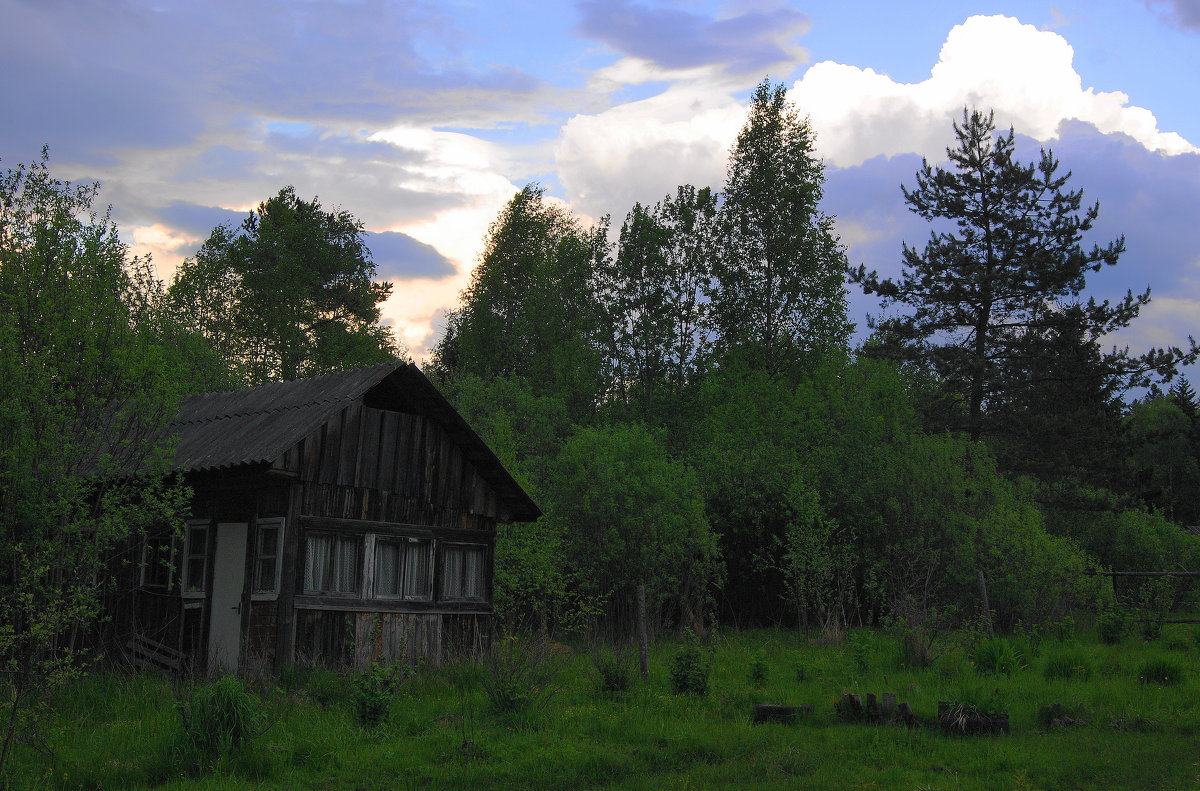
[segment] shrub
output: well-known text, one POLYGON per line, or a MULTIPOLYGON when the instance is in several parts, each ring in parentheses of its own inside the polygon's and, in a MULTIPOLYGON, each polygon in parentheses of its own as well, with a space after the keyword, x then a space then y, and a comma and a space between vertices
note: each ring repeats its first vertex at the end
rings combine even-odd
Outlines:
POLYGON ((556 690, 557 664, 544 641, 523 641, 515 637, 508 637, 494 645, 485 662, 481 680, 490 710, 497 714, 516 714, 544 708, 556 690))
POLYGON ((984 641, 977 645, 974 652, 974 659, 976 670, 981 673, 1009 675, 1024 668, 1025 663, 1021 653, 1011 641, 1003 638, 993 638, 984 641))
POLYGON ((1161 637, 1163 624, 1160 616, 1146 612, 1140 622, 1141 634, 1146 641, 1156 641, 1161 637))
POLYGON ((397 690, 408 675, 407 669, 396 663, 386 665, 376 664, 368 671, 355 674, 351 680, 352 698, 357 722, 364 728, 374 728, 386 718, 397 690))
POLYGON ((1088 680, 1092 673, 1091 665, 1082 654, 1075 652, 1061 652, 1048 656, 1043 667, 1043 676, 1049 680, 1088 680))
POLYGON ((600 676, 598 689, 601 693, 622 694, 628 691, 632 687, 633 672, 628 658, 606 647, 591 653, 591 660, 600 676))
POLYGON ((1103 644, 1111 645, 1120 643, 1129 632, 1130 620, 1128 613, 1118 608, 1114 608, 1102 612, 1097 619, 1097 633, 1100 640, 1103 644))
POLYGON ((709 664, 702 650, 693 637, 689 635, 689 639, 679 650, 672 661, 670 672, 670 680, 673 691, 677 694, 688 694, 705 695, 708 687, 709 664))
POLYGON ((857 630, 848 634, 847 643, 853 661, 859 672, 866 672, 872 664, 872 636, 868 630, 857 630))
POLYGON ((227 676, 212 683, 194 688, 182 701, 179 708, 186 747, 200 758, 207 761, 245 747, 258 733, 262 722, 261 704, 258 698, 246 691, 241 681, 235 676, 227 676))
POLYGON ((1143 684, 1157 684, 1171 686, 1181 683, 1184 673, 1183 667, 1174 661, 1166 658, 1158 658, 1144 662, 1139 666, 1138 677, 1143 684))
POLYGON ((749 664, 748 679, 749 683, 755 687, 763 687, 767 682, 769 676, 769 672, 766 653, 764 649, 759 649, 754 655, 749 664))

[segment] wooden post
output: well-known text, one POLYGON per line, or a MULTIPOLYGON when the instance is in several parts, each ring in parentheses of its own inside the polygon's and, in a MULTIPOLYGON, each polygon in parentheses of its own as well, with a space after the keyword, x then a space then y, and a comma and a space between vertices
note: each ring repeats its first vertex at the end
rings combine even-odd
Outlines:
POLYGON ((640 670, 643 680, 647 680, 649 675, 648 658, 648 639, 646 619, 646 594, 644 584, 639 584, 636 589, 636 624, 638 640, 640 670))
POLYGON ((995 638, 985 576, 981 568, 978 572, 978 581, 981 595, 984 618, 989 637, 995 638))

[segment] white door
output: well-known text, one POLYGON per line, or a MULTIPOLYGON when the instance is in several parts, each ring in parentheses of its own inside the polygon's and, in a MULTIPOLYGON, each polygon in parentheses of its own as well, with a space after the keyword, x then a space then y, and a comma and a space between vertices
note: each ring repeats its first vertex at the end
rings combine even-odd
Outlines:
POLYGON ((242 617, 241 607, 244 582, 247 533, 248 523, 220 523, 217 527, 209 638, 209 673, 221 670, 234 673, 238 668, 242 617))

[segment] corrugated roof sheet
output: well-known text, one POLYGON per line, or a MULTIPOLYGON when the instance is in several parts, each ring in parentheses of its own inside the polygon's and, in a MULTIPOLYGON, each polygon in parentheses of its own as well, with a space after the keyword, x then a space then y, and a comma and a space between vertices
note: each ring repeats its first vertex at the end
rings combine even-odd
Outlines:
POLYGON ((389 377, 417 410, 439 422, 511 508, 514 520, 535 521, 542 513, 489 448, 431 382, 411 363, 392 361, 383 364, 299 380, 274 383, 241 390, 198 394, 185 397, 169 429, 177 436, 174 468, 185 472, 215 470, 249 464, 272 463, 343 408, 389 377))
POLYGON ((178 436, 174 466, 181 471, 202 471, 248 464, 272 462, 338 411, 406 363, 393 361, 374 366, 287 382, 272 383, 242 390, 198 394, 185 397, 176 418, 169 425, 178 436))

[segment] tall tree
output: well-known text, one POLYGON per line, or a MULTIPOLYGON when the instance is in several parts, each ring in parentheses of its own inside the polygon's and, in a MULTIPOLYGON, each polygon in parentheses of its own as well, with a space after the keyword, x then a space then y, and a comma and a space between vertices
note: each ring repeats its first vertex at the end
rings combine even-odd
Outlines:
POLYGON ((601 387, 599 329, 601 325, 595 291, 595 273, 608 251, 606 220, 593 229, 585 228, 565 209, 546 200, 542 187, 530 184, 516 194, 489 228, 483 253, 463 297, 463 306, 448 317, 447 331, 435 351, 435 367, 445 374, 471 374, 486 379, 516 376, 530 379, 536 395, 556 395, 566 400, 575 416, 591 411, 601 387))
POLYGON ((42 162, 0 173, 0 695, 0 773, 15 739, 37 735, 37 714, 50 692, 80 669, 81 647, 75 636, 95 625, 107 575, 106 554, 136 531, 163 519, 170 525, 183 502, 183 487, 163 477, 170 450, 164 439, 165 422, 175 413, 180 392, 173 354, 154 334, 160 286, 149 274, 148 261, 130 260, 109 217, 91 211, 98 185, 74 186, 51 177, 44 152, 42 162))
POLYGON ((391 283, 375 281, 376 269, 366 245, 363 224, 347 211, 324 211, 317 200, 303 201, 290 185, 254 209, 238 229, 219 225, 193 258, 184 262, 169 290, 177 311, 230 362, 242 382, 249 384, 292 379, 384 361, 402 354, 391 331, 380 323, 380 304, 391 294, 391 283))
POLYGON ((617 253, 601 271, 599 297, 604 305, 613 391, 642 420, 659 423, 667 412, 676 411, 683 392, 693 382, 707 345, 708 304, 703 293, 709 282, 716 241, 717 198, 710 189, 685 185, 649 209, 636 203, 621 228, 617 253))
MULTIPOLYGON (((988 407, 1008 386, 1004 374, 1014 360, 1030 353, 1058 325, 1064 307, 1072 305, 1088 338, 1097 338, 1128 325, 1149 300, 1149 291, 1136 297, 1130 293, 1116 303, 1079 300, 1087 274, 1115 264, 1124 249, 1124 238, 1088 250, 1080 244, 1098 216, 1099 204, 1081 210, 1083 191, 1066 189, 1071 173, 1058 174, 1058 161, 1045 149, 1037 162, 1025 166, 1015 160, 1014 132, 997 135, 993 114, 964 110, 962 123, 954 123, 956 147, 947 149, 949 169, 922 163, 915 190, 902 189, 910 209, 930 222, 949 221, 954 230, 934 230, 923 250, 903 245, 904 270, 899 280, 884 279, 862 267, 851 276, 869 293, 912 307, 912 315, 887 320, 880 326, 889 336, 907 343, 965 402, 965 428, 974 440, 987 432, 988 407)), ((1104 356, 1105 366, 1132 376, 1156 370, 1169 370, 1186 355, 1178 349, 1155 350, 1138 359, 1117 351, 1104 356)))
POLYGON ((833 218, 820 212, 824 175, 822 162, 816 157, 810 125, 787 100, 785 87, 764 80, 755 90, 747 122, 740 133, 731 154, 721 212, 723 247, 715 267, 716 284, 712 294, 713 317, 719 343, 726 351, 740 351, 770 373, 780 373, 802 359, 845 344, 849 335, 844 280, 846 256, 833 229, 833 218))

